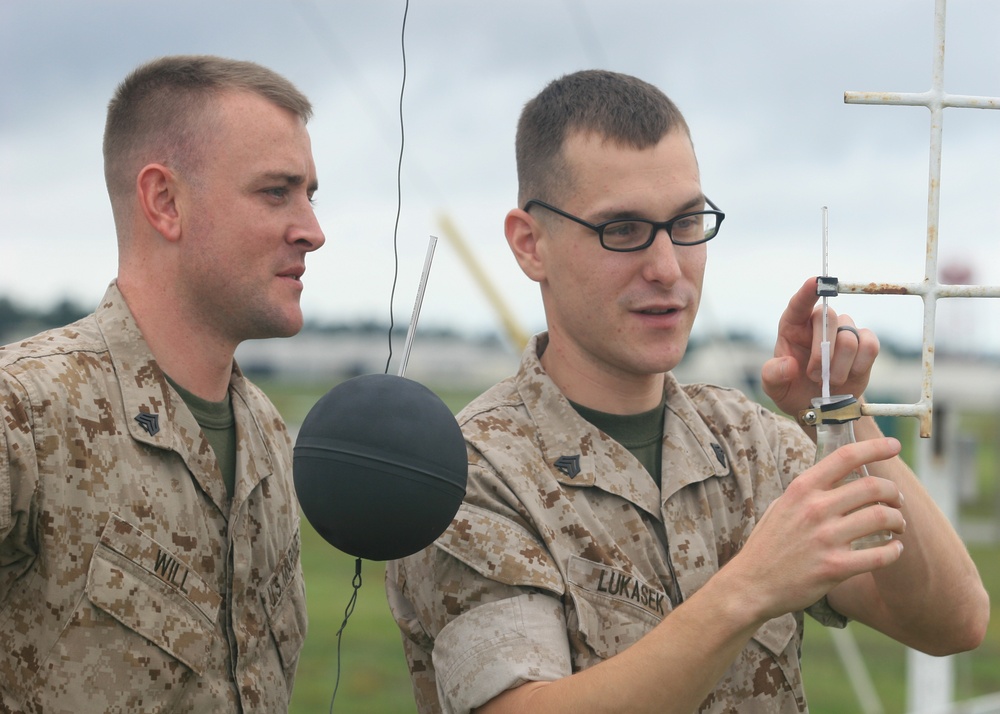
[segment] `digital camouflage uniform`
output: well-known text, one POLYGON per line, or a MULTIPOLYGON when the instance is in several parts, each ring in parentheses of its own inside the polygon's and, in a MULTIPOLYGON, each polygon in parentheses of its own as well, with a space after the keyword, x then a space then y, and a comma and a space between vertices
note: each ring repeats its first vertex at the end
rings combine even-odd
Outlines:
POLYGON ((37 712, 286 712, 306 623, 305 598, 299 556, 299 518, 291 477, 291 443, 279 414, 262 393, 234 368, 230 388, 237 432, 236 483, 231 504, 214 454, 190 411, 163 377, 117 287, 112 283, 95 315, 0 350, 0 710, 37 712))
MULTIPOLYGON (((547 339, 543 334, 529 344, 517 375, 497 384, 458 415, 469 446, 468 495, 448 530, 429 548, 389 565, 386 584, 390 605, 401 629, 419 711, 465 712, 526 681, 554 680, 599 663, 635 643, 738 553, 758 519, 794 476, 812 464, 815 447, 793 422, 773 414, 733 390, 703 385, 682 386, 668 373, 662 461, 662 491, 638 461, 622 446, 581 418, 545 373, 535 352, 547 339)), ((798 712, 806 710, 799 665, 803 620, 800 613, 783 615, 761 627, 700 708, 704 712, 798 712)), ((809 610, 824 624, 843 626, 844 620, 823 601, 809 610)))

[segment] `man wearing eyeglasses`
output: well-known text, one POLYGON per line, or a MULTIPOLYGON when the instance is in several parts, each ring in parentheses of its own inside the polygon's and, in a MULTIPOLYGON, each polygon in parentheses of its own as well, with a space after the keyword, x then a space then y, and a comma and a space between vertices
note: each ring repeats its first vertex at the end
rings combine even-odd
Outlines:
MULTIPOLYGON (((725 214, 704 195, 688 129, 678 109, 661 91, 634 77, 590 70, 558 79, 524 107, 517 134, 519 206, 505 217, 507 242, 526 275, 539 284, 549 328, 527 346, 519 371, 478 398, 458 416, 469 445, 469 481, 466 499, 446 534, 423 552, 390 564, 386 590, 403 637, 419 711, 470 712, 799 712, 807 710, 799 666, 804 612, 833 627, 855 618, 919 649, 940 655, 977 646, 984 634, 990 606, 975 567, 952 528, 898 456, 899 442, 882 437, 869 417, 858 422, 859 442, 813 466, 815 446, 803 426, 760 407, 735 390, 678 383, 671 373, 684 354, 701 295, 709 241, 719 234, 725 214), (876 549, 853 551, 850 541, 885 528, 895 537, 876 549), (864 462, 878 477, 835 488, 845 475, 864 462)), ((764 388, 783 412, 795 414, 820 392, 815 280, 810 280, 793 297, 781 320, 775 356, 763 369, 764 388)), ((837 393, 863 394, 879 346, 867 330, 841 332, 832 348, 832 381, 837 393)))

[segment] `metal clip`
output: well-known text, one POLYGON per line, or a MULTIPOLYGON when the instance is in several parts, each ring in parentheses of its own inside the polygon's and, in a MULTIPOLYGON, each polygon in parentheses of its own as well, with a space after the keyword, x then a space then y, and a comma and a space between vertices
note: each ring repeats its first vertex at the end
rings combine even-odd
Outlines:
POLYGON ((835 297, 838 295, 839 283, 837 277, 827 276, 819 276, 817 279, 817 295, 821 297, 835 297))
POLYGON ((845 395, 837 401, 824 405, 818 409, 814 407, 798 412, 798 421, 807 426, 814 426, 821 421, 826 424, 838 424, 859 419, 862 415, 862 407, 855 397, 849 395, 845 395))

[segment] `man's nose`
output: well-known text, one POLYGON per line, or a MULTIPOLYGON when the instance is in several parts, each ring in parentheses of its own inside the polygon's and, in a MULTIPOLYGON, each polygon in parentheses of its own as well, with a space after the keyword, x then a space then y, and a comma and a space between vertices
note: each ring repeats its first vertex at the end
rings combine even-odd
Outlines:
POLYGON ((325 243, 326 238, 311 204, 308 204, 300 221, 291 230, 289 236, 289 242, 305 245, 307 252, 315 251, 325 243))
POLYGON ((672 243, 666 228, 657 228, 652 244, 643 252, 647 254, 644 269, 644 273, 647 279, 653 282, 671 284, 677 280, 681 273, 677 253, 678 247, 672 243))

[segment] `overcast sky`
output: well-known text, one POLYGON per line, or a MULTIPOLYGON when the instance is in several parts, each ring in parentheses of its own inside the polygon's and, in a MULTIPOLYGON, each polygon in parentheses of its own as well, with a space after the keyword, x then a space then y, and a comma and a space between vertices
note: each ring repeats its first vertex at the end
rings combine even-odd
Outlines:
MULTIPOLYGON (((405 139, 395 315, 407 323, 431 233, 440 237, 419 324, 500 332, 500 320, 439 226, 441 214, 453 220, 526 331, 544 326, 537 287, 520 273, 503 240, 502 218, 515 201, 513 130, 522 105, 557 75, 598 66, 631 73, 660 86, 678 103, 691 125, 706 193, 728 213, 723 230, 710 247, 703 308, 695 334, 737 329, 772 340, 778 315, 801 280, 821 270, 821 206, 830 210, 830 273, 846 281, 919 281, 923 276, 927 210, 929 112, 924 108, 845 105, 844 90, 922 92, 931 87, 934 0, 691 0, 687 1, 411 0, 405 31, 407 71, 403 107, 405 139)), ((303 305, 308 318, 320 321, 387 320, 393 272, 393 230, 396 218, 403 0, 174 2, 38 1, 0 2, 0 294, 42 308, 66 296, 93 306, 117 271, 114 230, 103 182, 100 145, 106 104, 119 80, 138 63, 166 53, 211 53, 260 62, 286 75, 312 99, 317 109, 310 128, 321 185, 316 209, 329 242, 308 259, 303 305)), ((1000 285, 1000 111, 951 109, 945 111, 940 263, 968 265, 977 284, 1000 285)), ((994 0, 951 0, 948 8, 945 89, 951 93, 1000 97, 1000 4, 994 0)), ((944 300, 939 308, 939 337, 954 344, 1000 352, 1000 300, 944 300)), ((833 304, 890 340, 919 344, 922 305, 917 297, 840 297, 833 304)))

